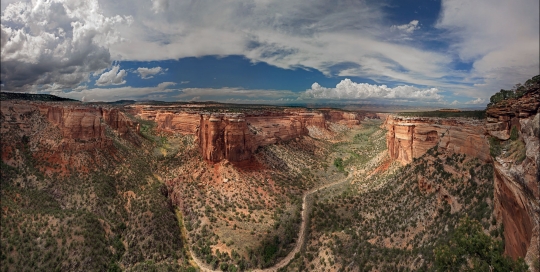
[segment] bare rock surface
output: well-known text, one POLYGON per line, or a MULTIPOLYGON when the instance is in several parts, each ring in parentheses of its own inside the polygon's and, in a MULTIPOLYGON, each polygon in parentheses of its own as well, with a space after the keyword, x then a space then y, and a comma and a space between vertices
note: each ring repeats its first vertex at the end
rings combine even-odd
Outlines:
POLYGON ((257 148, 275 143, 292 140, 302 136, 310 135, 325 138, 331 138, 332 128, 337 127, 349 127, 357 125, 368 115, 373 118, 378 118, 375 114, 360 113, 326 109, 315 111, 303 109, 286 109, 282 111, 256 111, 241 113, 212 113, 194 110, 188 107, 171 109, 164 109, 159 107, 146 105, 138 105, 131 108, 131 112, 140 118, 155 121, 159 129, 165 132, 176 132, 195 135, 197 136, 201 152, 205 160, 213 162, 219 162, 225 159, 232 162, 239 162, 249 160, 257 148))
POLYGON ((384 125, 388 131, 387 134, 387 144, 390 156, 393 159, 399 161, 403 164, 408 164, 415 158, 422 156, 429 149, 437 145, 441 148, 457 153, 461 153, 478 158, 484 161, 489 161, 489 148, 483 122, 479 120, 460 118, 411 118, 388 115, 384 125))
POLYGON ((498 139, 502 150, 501 154, 494 158, 495 198, 495 211, 499 219, 502 219, 504 225, 505 247, 505 253, 515 258, 523 256, 530 266, 540 255, 540 204, 539 161, 540 145, 539 141, 540 135, 540 90, 537 86, 530 89, 526 94, 519 98, 504 100, 488 108, 486 112, 488 117, 486 126, 488 134, 498 139), (514 127, 518 133, 517 139, 510 139, 511 132, 514 127), (514 154, 520 152, 525 155, 517 160, 514 154))

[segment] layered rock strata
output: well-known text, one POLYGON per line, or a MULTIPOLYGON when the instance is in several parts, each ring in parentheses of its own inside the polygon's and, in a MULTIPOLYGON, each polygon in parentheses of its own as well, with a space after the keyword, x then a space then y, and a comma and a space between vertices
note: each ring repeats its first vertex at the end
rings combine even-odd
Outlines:
POLYGON ((494 209, 497 219, 504 224, 505 253, 514 258, 524 257, 530 267, 539 259, 540 253, 540 147, 540 86, 532 86, 521 98, 505 100, 488 108, 486 112, 487 117, 485 121, 466 119, 410 118, 388 115, 384 125, 387 129, 387 144, 390 157, 404 164, 410 163, 415 158, 422 156, 428 149, 437 145, 440 148, 476 157, 486 162, 494 162, 494 193, 495 205, 494 209))
POLYGON ((26 121, 34 114, 38 114, 44 118, 59 129, 62 149, 83 150, 89 150, 97 148, 105 148, 111 145, 111 140, 105 135, 106 127, 110 127, 114 131, 121 137, 132 142, 133 144, 140 145, 139 139, 135 136, 139 131, 139 125, 128 118, 119 109, 84 105, 77 103, 52 103, 20 101, 12 100, 14 101, 2 101, 1 108, 2 119, 3 119, 2 133, 7 133, 10 131, 16 131, 20 134, 19 137, 35 134, 32 122, 26 121))
POLYGON ((540 185, 539 181, 540 125, 540 93, 538 84, 519 99, 504 100, 492 106, 487 109, 487 131, 492 138, 491 143, 493 152, 495 200, 495 209, 497 217, 504 223, 505 253, 515 258, 524 257, 531 266, 540 256, 539 238, 540 212, 540 185), (514 134, 512 138, 512 130, 514 130, 514 134))
POLYGON ((351 126, 357 125, 365 116, 361 114, 352 112, 343 112, 335 110, 313 111, 302 109, 285 109, 281 111, 267 111, 239 113, 209 113, 179 109, 164 109, 156 107, 142 106, 132 107, 131 112, 141 118, 155 121, 161 131, 196 135, 204 159, 213 162, 218 162, 224 159, 235 162, 248 160, 253 152, 259 147, 283 141, 287 141, 304 135, 308 135, 310 127, 324 130, 328 129, 327 122, 333 122, 351 126))
POLYGON ((245 117, 242 115, 203 115, 201 118, 201 125, 198 131, 199 145, 201 149, 203 158, 210 161, 217 162, 226 159, 234 162, 246 160, 250 158, 252 150, 251 138, 246 134, 249 133, 245 117))
POLYGON ((388 115, 384 124, 387 130, 387 147, 391 158, 400 162, 404 165, 410 163, 415 158, 422 156, 429 149, 437 145, 440 148, 456 153, 463 153, 480 159, 486 162, 490 160, 485 127, 483 121, 470 119, 458 118, 417 118, 403 117, 392 115, 388 115))
POLYGON ((358 125, 361 119, 359 117, 359 113, 342 111, 332 110, 323 110, 323 114, 324 114, 326 120, 330 122, 339 123, 344 125, 351 126, 358 125))

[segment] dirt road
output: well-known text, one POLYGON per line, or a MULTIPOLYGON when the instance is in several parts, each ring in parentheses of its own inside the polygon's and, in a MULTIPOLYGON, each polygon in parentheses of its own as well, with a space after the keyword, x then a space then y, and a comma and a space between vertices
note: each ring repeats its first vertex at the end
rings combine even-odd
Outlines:
MULTIPOLYGON (((290 263, 295 256, 300 250, 305 241, 306 226, 308 219, 308 214, 306 205, 307 197, 312 194, 325 189, 335 186, 339 185, 348 181, 352 175, 348 175, 350 176, 336 182, 324 185, 310 190, 304 193, 302 200, 302 210, 301 214, 302 220, 298 237, 296 244, 293 250, 283 259, 279 262, 273 266, 268 268, 262 269, 257 269, 251 271, 255 272, 273 272, 284 267, 290 263)), ((201 271, 206 272, 217 272, 222 270, 213 270, 210 266, 194 255, 190 245, 189 247, 190 251, 194 262, 198 265, 201 271)))

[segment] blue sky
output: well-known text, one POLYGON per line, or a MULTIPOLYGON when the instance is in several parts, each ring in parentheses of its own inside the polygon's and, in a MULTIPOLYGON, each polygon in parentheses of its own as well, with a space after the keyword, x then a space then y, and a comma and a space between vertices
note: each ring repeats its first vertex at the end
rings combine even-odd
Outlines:
POLYGON ((275 0, 223 1, 121 0, 115 1, 49 0, 18 1, 2 0, 2 91, 48 93, 88 101, 112 101, 121 99, 179 101, 217 101, 243 103, 293 104, 312 103, 370 103, 416 105, 430 105, 436 107, 483 107, 491 95, 502 88, 509 88, 539 73, 539 4, 537 0, 477 0, 425 0, 347 1, 303 0, 279 1, 275 0))

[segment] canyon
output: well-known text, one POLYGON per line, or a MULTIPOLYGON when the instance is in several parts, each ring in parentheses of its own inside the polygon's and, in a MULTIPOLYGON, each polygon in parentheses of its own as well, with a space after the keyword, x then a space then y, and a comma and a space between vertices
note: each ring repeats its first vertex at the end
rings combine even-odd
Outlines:
POLYGON ((215 113, 192 111, 184 111, 190 107, 172 109, 147 105, 130 106, 129 112, 142 119, 156 122, 158 130, 164 132, 171 132, 196 135, 198 139, 201 152, 204 159, 211 162, 219 162, 225 159, 232 162, 239 162, 249 160, 252 154, 260 147, 294 139, 303 136, 309 135, 310 131, 314 129, 320 132, 328 132, 328 122, 336 123, 348 127, 357 125, 366 117, 377 118, 376 114, 370 113, 349 112, 327 109, 317 110, 295 109, 284 109, 280 111, 264 111, 241 113, 215 113))
MULTIPOLYGON (((531 267, 537 259, 539 247, 540 193, 538 179, 539 173, 540 99, 538 88, 526 92, 523 96, 492 105, 486 110, 487 119, 418 117, 327 109, 311 109, 292 107, 241 107, 230 109, 225 105, 136 103, 126 105, 88 104, 77 102, 48 102, 13 100, 1 101, 2 163, 10 167, 25 167, 23 162, 46 161, 36 167, 47 174, 59 172, 67 175, 73 172, 90 173, 95 170, 108 169, 108 175, 120 177, 119 173, 138 173, 136 168, 141 166, 139 158, 145 155, 150 169, 145 179, 165 180, 165 187, 155 191, 166 197, 171 196, 167 205, 176 205, 192 222, 211 222, 217 218, 208 215, 212 209, 209 205, 217 209, 237 193, 231 192, 221 200, 222 192, 234 188, 242 192, 255 190, 261 203, 252 206, 248 196, 239 209, 242 215, 260 205, 269 209, 292 191, 301 195, 316 183, 322 189, 331 176, 346 180, 348 173, 344 169, 332 168, 332 160, 343 157, 342 162, 354 162, 355 156, 367 154, 383 166, 372 165, 375 169, 358 171, 353 167, 346 169, 352 173, 347 179, 362 177, 367 179, 396 162, 404 169, 419 159, 428 166, 438 158, 424 159, 425 154, 435 150, 445 158, 462 158, 458 154, 466 154, 469 171, 483 171, 485 164, 493 165, 494 213, 496 218, 504 227, 505 253, 515 259, 523 257, 531 267), (365 136, 378 145, 377 153, 386 147, 384 152, 375 154, 367 145, 364 153, 356 154, 345 146, 349 144, 361 146, 365 136), (268 196, 266 190, 275 190, 277 182, 299 183, 268 196), (363 128, 370 119, 382 119, 373 130, 363 128), (215 204, 186 203, 201 199, 205 201, 215 196, 215 204), (161 155, 163 150, 175 150, 172 156, 161 155), (160 163, 168 164, 161 172, 150 174, 160 168, 160 163), (187 188, 197 188, 196 199, 187 188), (341 143, 344 147, 338 153, 335 143, 341 143), (312 173, 326 177, 318 181, 312 173), (152 159, 150 154, 160 154, 158 159, 152 159), (313 179, 309 185, 303 184, 309 179, 313 179), (347 135, 352 131, 357 135, 347 135)), ((438 181, 416 176, 418 189, 427 195, 437 192, 438 201, 450 204, 449 214, 458 213, 464 202, 450 185, 445 188, 438 185, 438 181)), ((465 171, 465 165, 441 167, 451 175, 472 181, 473 172, 465 171)), ((131 204, 142 191, 128 186, 122 192, 122 206, 131 209, 131 204)), ((301 234, 307 223, 307 213, 301 208, 301 234)), ((66 189, 49 189, 54 196, 67 194, 66 189)), ((133 265, 133 259, 125 259, 123 266, 133 265)), ((295 211, 292 202, 282 206, 295 211)), ((73 204, 61 204, 69 207, 78 207, 78 200, 73 204)), ((94 196, 102 189, 96 189, 89 194, 94 196)), ((17 177, 17 185, 26 178, 17 177)), ((305 197, 300 200, 302 208, 306 201, 305 197)), ((287 262, 294 261, 291 255, 286 258, 287 262)), ((227 227, 232 216, 225 219, 227 227)), ((220 242, 221 247, 231 242, 220 242)), ((264 214, 257 221, 263 222, 264 214)), ((205 231, 202 227, 198 236, 205 231)), ((130 240, 137 235, 130 234, 130 240)), ((288 265, 281 261, 280 266, 288 265)))
POLYGON ((60 166, 57 170, 48 167, 47 171, 67 172, 65 166, 71 164, 83 166, 89 170, 88 165, 73 160, 64 153, 104 151, 112 155, 116 151, 113 142, 107 135, 107 130, 136 146, 140 146, 141 142, 138 136, 139 132, 139 125, 136 121, 129 119, 120 108, 108 106, 92 106, 74 102, 32 102, 12 100, 2 101, 1 110, 2 125, 0 131, 5 137, 2 142, 2 161, 15 166, 20 159, 20 154, 16 151, 21 143, 29 144, 36 157, 48 158, 48 160, 60 166), (43 137, 44 133, 48 137, 43 137))
MULTIPOLYGON (((125 114, 119 109, 114 107, 103 107, 89 106, 77 103, 49 103, 14 101, 3 101, 1 108, 2 116, 4 120, 2 129, 4 133, 11 129, 18 128, 20 132, 28 135, 33 133, 31 126, 33 124, 27 119, 33 114, 38 113, 49 122, 58 128, 62 139, 66 145, 85 142, 92 143, 87 145, 82 145, 79 147, 85 149, 100 148, 104 148, 108 146, 107 137, 105 136, 106 126, 111 127, 121 138, 130 139, 130 134, 137 134, 139 131, 138 123, 127 118, 125 114)), ((136 141, 132 142, 137 145, 141 144, 136 141)))
POLYGON ((523 257, 531 264, 540 253, 540 185, 539 181, 540 127, 540 93, 537 85, 520 98, 505 100, 488 108, 486 112, 487 120, 475 120, 467 118, 444 118, 408 117, 389 115, 383 125, 387 130, 387 144, 389 155, 392 159, 406 165, 425 154, 427 150, 435 146, 443 150, 465 154, 493 164, 494 168, 495 204, 496 217, 504 224, 505 253, 514 258, 523 257), (503 148, 502 154, 490 154, 490 143, 497 146, 492 148, 503 148), (515 139, 511 139, 512 128, 516 130, 515 139), (517 154, 522 153, 521 159, 517 161, 517 154))

